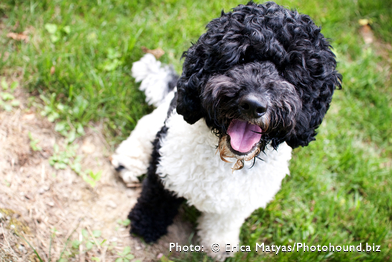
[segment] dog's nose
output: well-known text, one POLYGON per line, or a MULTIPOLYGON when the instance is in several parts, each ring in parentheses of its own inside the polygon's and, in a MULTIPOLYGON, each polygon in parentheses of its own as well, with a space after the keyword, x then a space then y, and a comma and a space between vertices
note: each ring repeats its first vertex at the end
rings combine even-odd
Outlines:
POLYGON ((247 95, 242 98, 241 98, 239 106, 241 111, 249 117, 254 118, 258 118, 262 116, 267 110, 267 103, 262 99, 253 95, 247 95))

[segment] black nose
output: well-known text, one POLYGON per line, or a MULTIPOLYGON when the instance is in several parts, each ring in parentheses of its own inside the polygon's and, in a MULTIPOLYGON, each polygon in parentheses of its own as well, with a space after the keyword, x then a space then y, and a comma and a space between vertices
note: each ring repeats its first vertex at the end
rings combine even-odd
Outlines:
POLYGON ((262 116, 267 110, 267 103, 261 98, 257 97, 253 95, 247 95, 242 98, 241 98, 239 106, 241 111, 249 117, 254 118, 258 118, 262 116))

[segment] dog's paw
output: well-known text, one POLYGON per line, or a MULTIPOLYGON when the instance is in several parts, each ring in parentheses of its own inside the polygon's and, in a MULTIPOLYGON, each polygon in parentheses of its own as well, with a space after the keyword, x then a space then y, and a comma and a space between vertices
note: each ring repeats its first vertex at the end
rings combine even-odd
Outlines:
POLYGON ((231 251, 233 250, 227 251, 227 247, 225 242, 216 243, 206 242, 201 242, 206 252, 210 257, 214 258, 214 260, 219 261, 224 261, 226 258, 233 257, 235 253, 235 248, 232 253, 231 251))
POLYGON ((226 258, 233 257, 234 255, 234 253, 223 251, 221 251, 216 253, 212 252, 208 253, 209 256, 213 258, 214 258, 215 261, 225 261, 226 258))
POLYGON ((148 211, 143 209, 138 205, 129 213, 128 218, 131 222, 131 226, 130 233, 137 235, 143 238, 146 243, 152 243, 156 242, 159 238, 167 233, 167 225, 155 215, 148 211))
POLYGON ((114 154, 111 159, 111 163, 116 171, 118 172, 125 183, 130 183, 130 184, 139 182, 138 177, 144 174, 147 168, 140 160, 131 158, 126 156, 120 155, 114 154))

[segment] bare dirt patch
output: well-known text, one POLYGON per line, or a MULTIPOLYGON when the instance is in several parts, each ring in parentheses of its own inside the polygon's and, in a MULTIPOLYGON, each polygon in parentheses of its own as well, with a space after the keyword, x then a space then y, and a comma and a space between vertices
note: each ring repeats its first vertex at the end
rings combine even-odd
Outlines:
POLYGON ((141 188, 127 188, 114 172, 109 162, 110 150, 101 133, 101 126, 97 125, 89 127, 85 136, 76 140, 73 144, 77 144, 77 155, 82 156, 82 169, 103 173, 101 178, 93 188, 68 167, 62 170, 55 169, 49 163, 49 159, 53 154, 53 145, 58 145, 61 151, 66 145, 65 138, 54 131, 54 124, 26 106, 27 96, 21 87, 15 90, 14 95, 22 103, 8 113, 0 109, 0 261, 39 261, 33 251, 21 236, 22 236, 33 246, 44 261, 57 261, 62 254, 66 261, 93 261, 93 256, 103 261, 114 261, 126 247, 130 247, 135 259, 146 261, 156 260, 161 254, 169 255, 169 242, 188 243, 188 239, 192 231, 191 226, 180 218, 169 228, 169 234, 153 245, 148 245, 136 237, 129 237, 129 226, 122 225, 119 221, 124 221, 131 207, 135 204, 141 188), (31 136, 42 150, 34 151, 31 146, 31 136))

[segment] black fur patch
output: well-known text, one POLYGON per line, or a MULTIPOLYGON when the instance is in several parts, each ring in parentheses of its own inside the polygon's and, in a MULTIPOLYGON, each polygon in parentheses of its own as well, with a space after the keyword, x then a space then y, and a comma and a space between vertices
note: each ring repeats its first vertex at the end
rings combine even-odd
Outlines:
POLYGON ((147 243, 154 242, 167 233, 167 227, 172 224, 174 218, 178 212, 178 209, 184 199, 183 198, 179 198, 172 192, 165 189, 160 178, 156 173, 156 169, 159 162, 160 156, 159 152, 160 146, 160 139, 166 135, 168 129, 165 125, 158 133, 153 143, 153 151, 147 175, 143 182, 143 187, 141 195, 138 199, 137 203, 127 217, 131 220, 131 230, 130 232, 141 236, 147 243))

